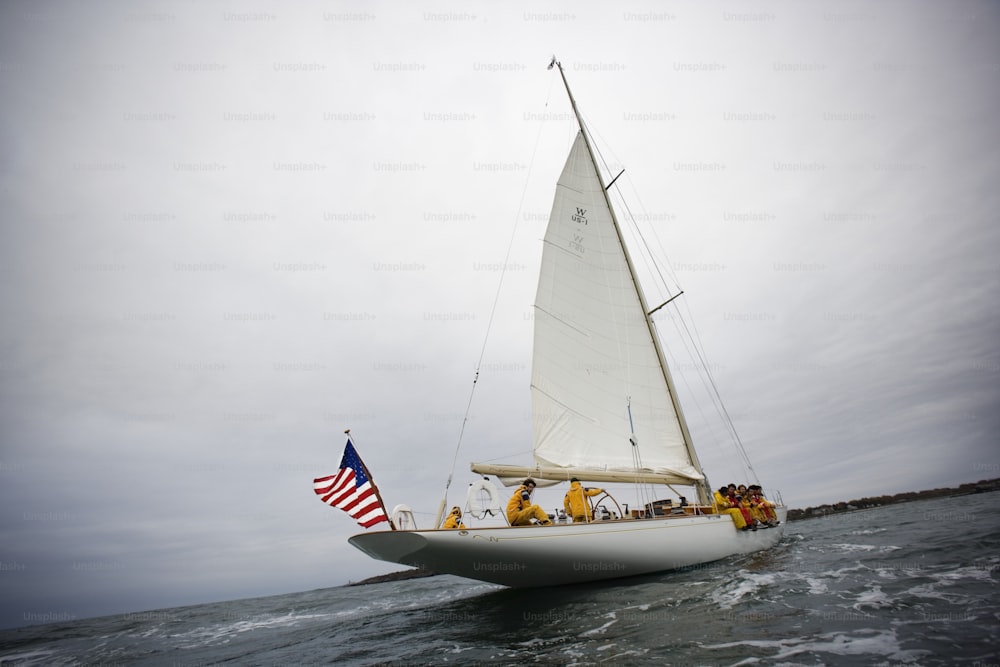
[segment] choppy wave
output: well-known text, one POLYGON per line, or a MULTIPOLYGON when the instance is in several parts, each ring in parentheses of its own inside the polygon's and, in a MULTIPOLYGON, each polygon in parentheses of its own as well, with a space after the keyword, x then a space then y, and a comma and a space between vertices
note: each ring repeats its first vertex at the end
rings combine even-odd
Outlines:
POLYGON ((570 587, 517 591, 448 576, 334 589, 41 626, 0 632, 0 662, 28 665, 103 663, 137 665, 235 663, 267 665, 310 662, 361 665, 401 662, 412 664, 709 664, 716 665, 997 664, 1000 660, 1000 493, 887 507, 788 524, 784 541, 768 552, 734 557, 708 566, 621 581, 570 587), (970 517, 969 521, 927 522, 918 518, 937 514, 970 517))
MULTIPOLYGON (((771 660, 784 660, 805 655, 812 658, 827 657, 862 656, 869 659, 880 658, 909 663, 930 655, 931 651, 915 650, 904 650, 895 632, 888 630, 860 630, 853 633, 837 632, 825 633, 814 637, 767 641, 762 640, 713 645, 707 645, 708 650, 744 646, 768 652, 771 660)), ((758 662, 758 658, 749 658, 734 664, 754 664, 758 662)))

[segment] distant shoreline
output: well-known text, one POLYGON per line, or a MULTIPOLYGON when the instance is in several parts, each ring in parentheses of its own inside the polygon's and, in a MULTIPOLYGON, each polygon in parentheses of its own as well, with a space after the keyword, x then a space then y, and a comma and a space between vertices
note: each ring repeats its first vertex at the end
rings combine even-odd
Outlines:
POLYGON ((963 484, 958 487, 927 490, 915 492, 907 492, 890 495, 876 496, 800 509, 792 509, 788 511, 787 520, 792 521, 823 517, 840 513, 873 508, 881 506, 935 498, 957 496, 996 491, 1000 491, 1000 479, 993 479, 963 484))
POLYGON ((356 582, 350 582, 344 586, 357 586, 371 584, 405 580, 434 576, 439 573, 420 568, 415 569, 405 570, 372 577, 356 582))

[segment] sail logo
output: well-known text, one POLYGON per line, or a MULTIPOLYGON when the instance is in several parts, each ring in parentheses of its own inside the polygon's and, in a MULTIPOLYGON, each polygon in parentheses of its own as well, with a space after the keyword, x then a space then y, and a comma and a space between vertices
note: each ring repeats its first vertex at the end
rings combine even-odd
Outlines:
POLYGON ((572 215, 571 218, 574 222, 576 222, 580 224, 587 225, 588 221, 586 217, 586 210, 580 207, 576 207, 576 214, 572 215))

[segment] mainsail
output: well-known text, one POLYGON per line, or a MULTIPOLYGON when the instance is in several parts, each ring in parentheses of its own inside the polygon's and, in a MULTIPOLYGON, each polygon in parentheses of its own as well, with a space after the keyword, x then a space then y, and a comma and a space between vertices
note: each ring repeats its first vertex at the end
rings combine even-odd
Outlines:
POLYGON ((695 479, 702 477, 690 459, 634 281, 631 274, 599 178, 581 131, 577 136, 559 180, 545 239, 536 301, 532 375, 532 400, 535 461, 538 465, 617 471, 646 471, 695 479))
POLYGON ((531 383, 535 466, 531 469, 475 464, 473 471, 503 475, 534 473, 552 479, 568 479, 571 475, 595 481, 630 481, 638 479, 689 484, 703 478, 687 444, 638 291, 595 165, 582 131, 577 136, 560 177, 545 237, 535 308, 532 377, 531 383))

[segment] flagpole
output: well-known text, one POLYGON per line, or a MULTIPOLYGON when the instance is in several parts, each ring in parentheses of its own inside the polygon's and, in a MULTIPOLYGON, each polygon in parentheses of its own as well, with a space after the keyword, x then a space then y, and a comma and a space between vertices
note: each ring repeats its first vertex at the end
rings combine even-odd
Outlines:
MULTIPOLYGON (((368 480, 378 500, 381 507, 387 518, 392 530, 397 530, 390 514, 387 510, 378 488, 371 474, 362 458, 358 454, 357 459, 361 464, 364 474, 368 480)), ((349 428, 344 431, 353 447, 353 440, 350 434, 350 430, 349 428)))

